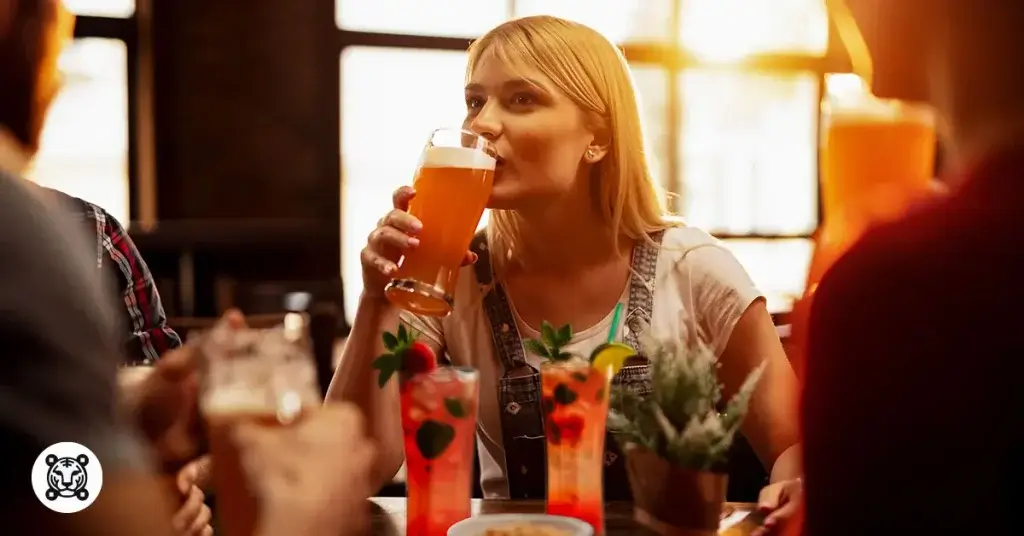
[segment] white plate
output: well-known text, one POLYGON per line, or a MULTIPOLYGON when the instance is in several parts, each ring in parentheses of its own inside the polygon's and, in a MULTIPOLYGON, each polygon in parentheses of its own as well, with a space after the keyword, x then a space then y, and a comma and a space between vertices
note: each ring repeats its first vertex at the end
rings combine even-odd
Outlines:
POLYGON ((556 529, 565 530, 570 536, 592 536, 594 532, 592 526, 585 522, 573 518, 538 514, 493 514, 473 517, 463 520, 450 527, 447 536, 481 536, 486 529, 516 524, 531 524, 546 525, 556 529))

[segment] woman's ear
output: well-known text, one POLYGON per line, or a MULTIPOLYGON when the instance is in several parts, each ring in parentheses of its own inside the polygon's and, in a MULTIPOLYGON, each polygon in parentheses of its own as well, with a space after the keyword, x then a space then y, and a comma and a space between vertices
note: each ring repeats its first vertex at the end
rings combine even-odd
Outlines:
POLYGON ((590 164, 594 164, 601 161, 607 154, 610 150, 611 143, 611 137, 607 128, 603 127, 595 128, 594 138, 588 146, 584 154, 584 161, 590 164))

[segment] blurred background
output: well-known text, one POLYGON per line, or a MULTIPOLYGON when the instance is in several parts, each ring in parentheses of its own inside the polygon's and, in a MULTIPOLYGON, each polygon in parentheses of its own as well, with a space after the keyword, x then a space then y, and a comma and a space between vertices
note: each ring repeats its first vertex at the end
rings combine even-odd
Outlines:
POLYGON ((225 0, 65 0, 78 18, 75 43, 61 59, 67 85, 47 120, 40 154, 30 175, 33 180, 101 205, 126 225, 153 270, 170 317, 208 317, 235 303, 252 313, 279 311, 283 293, 300 288, 336 302, 350 322, 360 285, 358 254, 377 219, 390 205, 390 191, 410 181, 422 146, 431 128, 462 123, 465 49, 471 40, 508 18, 541 13, 566 17, 594 27, 622 46, 639 88, 652 169, 679 214, 726 241, 768 297, 772 312, 784 312, 802 291, 813 244, 809 241, 821 218, 818 185, 819 104, 823 96, 848 82, 849 61, 830 28, 823 0, 263 0, 243 3, 225 0))

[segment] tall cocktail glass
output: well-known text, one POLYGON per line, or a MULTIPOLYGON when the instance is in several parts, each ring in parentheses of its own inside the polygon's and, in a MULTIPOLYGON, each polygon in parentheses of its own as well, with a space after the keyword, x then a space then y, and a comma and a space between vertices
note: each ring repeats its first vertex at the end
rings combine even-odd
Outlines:
POLYGON ((204 366, 199 403, 207 427, 213 464, 212 475, 216 491, 218 521, 226 536, 250 536, 255 535, 259 509, 258 498, 247 481, 238 450, 232 439, 232 430, 235 425, 246 421, 269 427, 290 426, 322 404, 322 400, 317 383, 315 364, 298 315, 294 322, 278 329, 237 329, 218 327, 204 334, 198 343, 204 359, 204 366))
POLYGON ((468 368, 439 367, 427 373, 417 374, 401 382, 400 395, 406 462, 407 510, 407 535, 412 536, 445 536, 450 526, 470 516, 471 486, 478 399, 478 372, 468 368))
POLYGON ((445 316, 452 311, 454 289, 462 262, 491 194, 497 154, 493 146, 484 138, 471 132, 455 129, 439 129, 432 133, 422 156, 413 185, 416 195, 410 203, 409 212, 420 220, 422 228, 418 236, 420 244, 401 259, 397 273, 386 289, 387 298, 397 306, 415 313, 430 316, 445 316))
POLYGON ((598 369, 580 358, 567 361, 548 362, 541 365, 542 404, 545 416, 547 459, 547 510, 549 514, 576 518, 590 523, 598 535, 604 532, 603 476, 606 424, 609 407, 609 387, 612 368, 598 369))

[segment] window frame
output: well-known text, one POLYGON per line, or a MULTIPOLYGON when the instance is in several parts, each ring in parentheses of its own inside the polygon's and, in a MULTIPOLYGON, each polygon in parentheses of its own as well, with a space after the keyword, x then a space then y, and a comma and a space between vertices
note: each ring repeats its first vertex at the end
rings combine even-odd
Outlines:
POLYGON ((147 0, 136 0, 136 8, 132 16, 127 18, 86 15, 76 15, 74 39, 91 38, 101 38, 121 41, 125 46, 126 53, 127 85, 128 155, 128 186, 129 204, 128 208, 129 222, 121 222, 130 227, 130 222, 138 219, 141 212, 140 192, 144 190, 140 185, 141 169, 139 134, 142 127, 140 104, 146 94, 140 86, 142 69, 147 63, 142 61, 139 16, 140 8, 145 9, 147 0))

